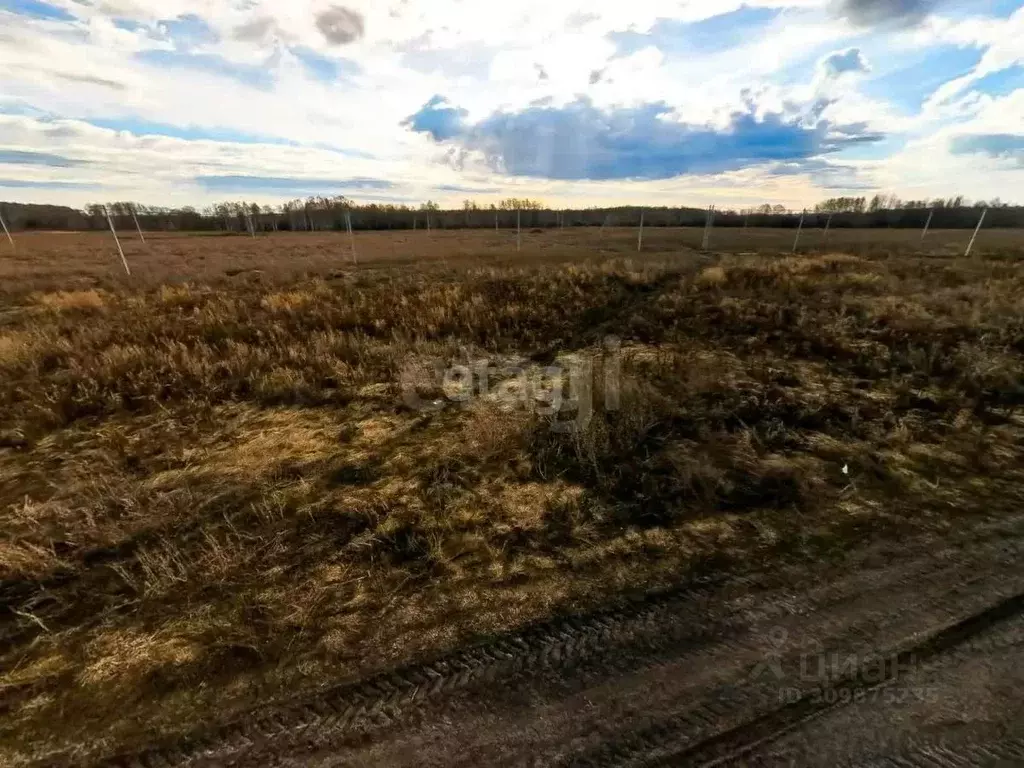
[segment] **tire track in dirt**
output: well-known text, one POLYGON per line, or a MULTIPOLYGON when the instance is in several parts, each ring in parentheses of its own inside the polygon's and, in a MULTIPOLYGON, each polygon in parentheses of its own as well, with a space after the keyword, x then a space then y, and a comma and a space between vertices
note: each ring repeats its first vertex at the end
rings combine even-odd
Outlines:
MULTIPOLYGON (((1018 693, 1024 681, 1024 615, 1018 613, 947 651, 899 673, 898 679, 810 720, 774 742, 744 758, 747 763, 765 767, 799 765, 862 765, 871 761, 908 766, 918 764, 906 757, 941 746, 952 755, 961 747, 1004 741, 1024 734, 1024 706, 1018 693)), ((979 765, 975 762, 956 762, 951 758, 944 762, 936 758, 930 766, 979 765)), ((1019 761, 998 763, 1002 765, 1022 765, 1019 761)))
MULTIPOLYGON (((334 689, 312 699, 254 713, 246 720, 139 754, 101 764, 150 768, 157 766, 266 764, 273 756, 322 749, 327 745, 368 743, 427 718, 488 706, 471 701, 479 692, 506 691, 538 679, 571 678, 576 670, 603 677, 656 664, 661 658, 700 654, 702 645, 718 640, 720 650, 742 649, 746 653, 763 651, 763 639, 728 640, 742 625, 711 600, 724 584, 706 581, 583 618, 552 622, 478 647, 452 654, 429 664, 413 666, 334 689)), ((595 752, 582 754, 568 764, 613 764, 586 761, 617 753, 649 754, 672 733, 680 734, 680 722, 671 718, 646 733, 626 734, 595 752)), ((881 593, 912 583, 927 583, 952 565, 940 552, 897 567, 891 582, 873 586, 881 593)), ((984 543, 969 557, 960 549, 959 570, 969 573, 991 563, 994 553, 1003 558, 1018 558, 1021 548, 997 541, 984 543)), ((748 721, 764 735, 801 718, 807 705, 799 702, 748 721)), ((689 719, 700 721, 706 734, 731 711, 750 709, 750 700, 732 702, 727 694, 689 719)), ((727 754, 742 748, 736 729, 697 742, 691 749, 727 754)), ((793 606, 792 593, 785 591, 760 609, 761 617, 801 614, 801 606, 793 606)), ((940 634, 928 641, 940 650, 978 630, 976 616, 954 635, 940 634)), ((865 579, 856 573, 844 584, 846 597, 865 594, 865 579)), ((842 588, 839 596, 826 594, 814 607, 813 591, 802 611, 825 610, 831 601, 844 599, 842 588)), ((754 578, 733 580, 728 587, 741 593, 764 587, 754 578)), ((928 614, 936 608, 925 600, 920 612, 928 614)), ((836 686, 854 686, 856 679, 836 682, 836 686)), ((1023 598, 1016 596, 1010 604, 1016 610, 1023 598)), ((755 708, 765 712, 764 701, 755 701, 755 708)), ((932 647, 927 642, 915 651, 932 647)))
POLYGON ((974 768, 1001 768, 1024 765, 1024 738, 1006 738, 958 745, 944 740, 931 745, 923 745, 890 757, 877 758, 870 761, 851 764, 851 768, 963 768, 967 766, 974 768))
POLYGON ((698 601, 710 594, 710 581, 640 601, 631 606, 603 612, 584 619, 557 621, 485 645, 446 656, 432 663, 413 666, 338 688, 310 701, 266 713, 179 744, 105 762, 99 765, 153 768, 168 765, 185 765, 194 760, 222 759, 258 744, 264 746, 291 733, 314 730, 343 736, 371 732, 411 717, 415 711, 477 684, 496 683, 546 669, 568 670, 585 659, 625 644, 657 645, 664 636, 659 619, 665 609, 681 602, 698 601))
MULTIPOLYGON (((407 722, 402 728, 413 733, 374 734, 374 740, 394 739, 401 747, 364 751, 365 744, 335 740, 330 748, 354 747, 362 765, 463 765, 534 764, 506 759, 505 751, 544 756, 537 765, 573 764, 574 758, 565 754, 567 745, 581 758, 599 756, 624 737, 623 723, 645 723, 665 713, 684 712, 665 725, 674 738, 662 737, 663 746, 679 747, 709 737, 730 724, 746 722, 779 706, 781 683, 759 686, 749 681, 749 672, 770 650, 763 641, 773 624, 788 626, 795 636, 801 626, 811 631, 810 646, 820 639, 831 649, 857 653, 874 648, 874 633, 911 632, 934 626, 937 611, 944 601, 958 598, 957 591, 939 590, 927 596, 905 586, 937 582, 938 572, 949 568, 949 561, 939 558, 897 569, 892 581, 872 585, 861 573, 846 581, 839 593, 811 594, 805 604, 786 598, 713 624, 717 629, 681 648, 669 641, 661 652, 624 660, 621 651, 573 670, 572 681, 543 681, 547 690, 539 694, 535 680, 505 686, 499 699, 467 696, 461 701, 444 703, 445 722, 467 721, 454 726, 438 726, 431 716, 423 726, 407 722), (883 616, 864 616, 864 609, 899 590, 903 584, 906 600, 888 607, 883 616), (831 620, 829 613, 853 611, 860 624, 831 620), (452 730, 444 739, 450 752, 436 746, 435 728, 452 730), (583 725, 564 721, 588 717, 596 706, 603 712, 583 725), (405 762, 397 752, 420 755, 421 762, 405 762), (486 735, 504 729, 516 735, 501 739, 486 735), (464 751, 473 744, 472 756, 458 760, 451 756, 464 751), (434 751, 442 757, 429 763, 423 756, 434 751)), ((996 546, 961 564, 959 582, 975 599, 990 586, 969 574, 990 558, 996 546)), ((621 750, 606 764, 627 765, 626 756, 621 750)), ((1003 553, 999 566, 1019 557, 1016 550, 1003 553)), ((798 660, 786 663, 786 675, 797 674, 798 660)), ((316 745, 289 743, 298 754, 316 745)), ((795 647, 794 654, 808 651, 806 644, 795 647)), ((1024 573, 1019 573, 1017 585, 1024 588, 1024 573)))
POLYGON ((960 647, 998 625, 1024 613, 1024 593, 1017 593, 978 613, 973 614, 930 635, 923 640, 861 667, 823 687, 807 691, 797 700, 696 743, 677 747, 680 732, 686 730, 687 721, 696 718, 720 717, 724 713, 714 705, 682 717, 670 719, 604 747, 597 753, 568 761, 566 765, 591 767, 632 765, 645 766, 677 765, 718 766, 740 763, 756 750, 815 718, 858 699, 858 692, 869 692, 891 684, 902 672, 928 663, 947 655, 954 656, 960 647))

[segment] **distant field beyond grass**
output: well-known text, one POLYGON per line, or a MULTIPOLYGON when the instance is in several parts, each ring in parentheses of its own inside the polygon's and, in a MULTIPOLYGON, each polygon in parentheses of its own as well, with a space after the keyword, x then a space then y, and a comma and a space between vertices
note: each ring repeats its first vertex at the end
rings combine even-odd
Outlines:
POLYGON ((541 618, 703 574, 839 553, 866 538, 938 529, 1020 508, 1024 493, 1024 242, 996 232, 973 261, 956 258, 962 233, 933 233, 934 252, 921 253, 916 233, 837 234, 832 248, 791 256, 777 233, 722 234, 731 253, 697 254, 698 232, 651 232, 645 254, 635 254, 635 232, 529 233, 518 255, 508 233, 359 236, 358 266, 337 234, 248 238, 155 237, 151 248, 128 242, 135 277, 119 276, 116 255, 99 235, 25 236, 16 254, 0 260, 0 764, 75 761, 139 747, 156 738, 541 618), (560 410, 552 407, 552 392, 569 384, 560 410), (474 374, 488 368, 487 392, 474 374))

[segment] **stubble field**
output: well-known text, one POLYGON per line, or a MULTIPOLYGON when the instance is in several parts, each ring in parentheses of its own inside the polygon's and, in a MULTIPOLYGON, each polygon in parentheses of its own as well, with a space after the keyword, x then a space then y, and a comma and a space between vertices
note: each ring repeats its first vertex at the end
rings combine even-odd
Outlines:
POLYGON ((946 528, 1019 510, 1024 494, 1024 234, 984 231, 972 259, 961 258, 970 232, 886 231, 806 232, 801 254, 791 255, 792 230, 716 230, 710 254, 699 252, 700 230, 648 230, 638 255, 635 230, 525 230, 520 253, 512 231, 357 233, 355 262, 346 235, 325 233, 236 236, 150 235, 148 245, 124 237, 133 277, 124 276, 109 234, 30 234, 0 260, 0 761, 7 765, 85 763, 209 723, 550 616, 575 612, 692 577, 809 558, 831 558, 865 540, 946 528))

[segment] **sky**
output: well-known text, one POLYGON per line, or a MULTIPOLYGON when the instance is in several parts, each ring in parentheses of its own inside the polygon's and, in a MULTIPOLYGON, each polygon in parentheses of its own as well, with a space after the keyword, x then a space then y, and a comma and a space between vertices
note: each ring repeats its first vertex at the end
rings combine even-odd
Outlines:
POLYGON ((128 200, 154 205, 204 205, 225 199, 272 204, 312 194, 345 195, 357 201, 419 205, 427 199, 458 208, 466 198, 485 204, 513 196, 539 199, 553 207, 654 205, 737 208, 769 202, 799 209, 829 197, 890 192, 908 200, 966 195, 968 199, 1024 201, 1024 0, 630 0, 519 0, 513 3, 452 0, 0 0, 0 200, 65 204, 128 200))

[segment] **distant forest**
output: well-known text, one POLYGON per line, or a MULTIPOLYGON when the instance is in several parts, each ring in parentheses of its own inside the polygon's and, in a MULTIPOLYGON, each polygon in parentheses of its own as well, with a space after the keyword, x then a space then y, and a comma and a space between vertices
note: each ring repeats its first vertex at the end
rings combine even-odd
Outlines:
MULTIPOLYGON (((486 206, 467 199, 459 209, 444 209, 430 201, 418 207, 358 203, 344 196, 318 197, 294 200, 275 207, 246 202, 222 202, 199 210, 193 207, 165 208, 126 202, 91 204, 84 211, 60 206, 0 203, 0 214, 11 230, 96 230, 108 228, 105 207, 118 229, 134 228, 136 219, 144 231, 325 231, 346 229, 350 220, 353 229, 388 230, 490 228, 515 228, 518 220, 523 227, 638 226, 642 215, 645 226, 662 227, 704 226, 708 210, 685 207, 624 207, 557 210, 535 200, 510 198, 486 206)), ((792 211, 780 205, 767 204, 747 209, 714 211, 715 227, 797 227, 802 217, 806 227, 861 228, 923 228, 930 216, 932 229, 974 228, 983 209, 989 209, 984 226, 996 228, 1024 228, 1024 206, 1010 205, 997 200, 969 203, 963 198, 905 201, 889 194, 871 197, 840 197, 826 200, 806 211, 792 211)))

